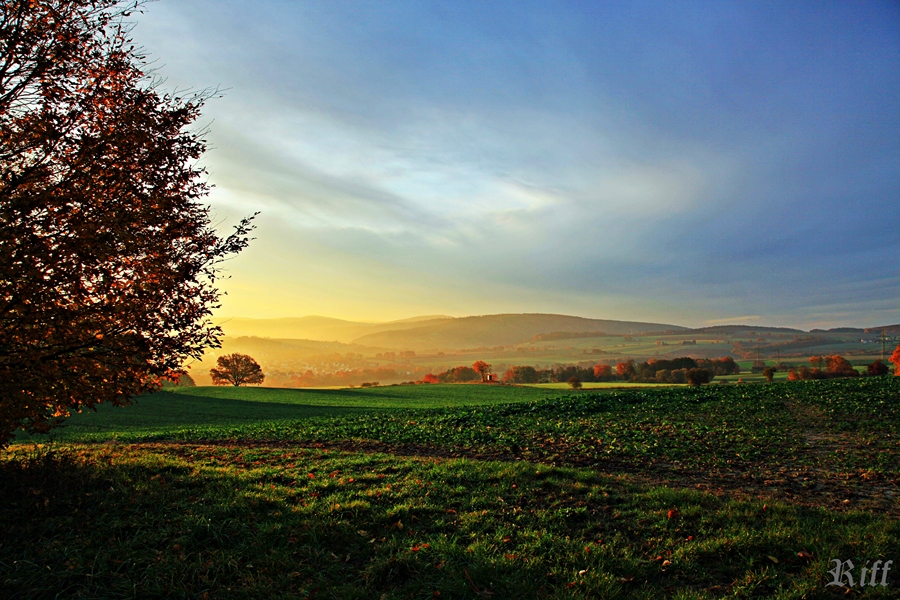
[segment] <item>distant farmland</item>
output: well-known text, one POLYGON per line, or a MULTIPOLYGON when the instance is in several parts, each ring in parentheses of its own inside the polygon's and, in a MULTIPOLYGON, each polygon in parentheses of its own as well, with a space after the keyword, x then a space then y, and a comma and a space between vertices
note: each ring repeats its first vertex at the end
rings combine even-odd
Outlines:
MULTIPOLYGON (((509 343, 508 321, 488 322, 486 333, 474 331, 487 317, 453 321, 455 328, 466 327, 473 330, 465 335, 486 335, 487 346, 461 347, 451 344, 440 350, 424 351, 401 343, 410 332, 429 330, 433 339, 440 341, 439 333, 448 321, 439 319, 403 324, 409 329, 397 330, 397 338, 389 331, 378 334, 382 340, 393 340, 394 346, 378 346, 330 341, 253 337, 227 338, 219 353, 240 352, 249 354, 259 361, 267 375, 266 385, 293 387, 307 384, 304 374, 314 374, 315 385, 345 385, 366 382, 394 383, 421 379, 424 375, 483 360, 492 365, 494 373, 502 374, 508 367, 525 365, 547 368, 562 365, 612 364, 629 359, 638 361, 686 356, 697 358, 734 357, 747 372, 758 356, 768 366, 807 364, 811 355, 841 354, 857 365, 865 365, 881 357, 881 330, 846 330, 805 332, 792 329, 739 326, 706 328, 697 330, 679 329, 642 333, 632 325, 632 334, 599 333, 596 329, 588 331, 546 331, 534 335, 542 327, 559 326, 559 323, 538 321, 528 330, 519 334, 517 343, 509 343), (506 332, 494 339, 488 334, 499 329, 506 332)), ((198 383, 209 384, 208 371, 215 363, 212 353, 207 359, 192 366, 191 373, 198 383)), ((885 342, 888 356, 897 343, 897 333, 887 332, 885 342)), ((583 319, 582 327, 600 327, 598 323, 583 319)), ((572 328, 580 321, 566 321, 572 328)))

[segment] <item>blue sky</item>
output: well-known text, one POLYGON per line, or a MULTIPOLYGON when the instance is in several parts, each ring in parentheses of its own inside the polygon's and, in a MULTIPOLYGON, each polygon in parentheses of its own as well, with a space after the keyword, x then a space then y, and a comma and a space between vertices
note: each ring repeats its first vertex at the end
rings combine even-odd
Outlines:
POLYGON ((231 263, 221 316, 273 317, 318 314, 342 318, 380 320, 424 314, 468 315, 507 312, 547 312, 692 325, 732 322, 809 327, 900 323, 900 4, 893 2, 351 2, 162 0, 147 5, 133 33, 171 89, 221 87, 225 95, 209 102, 204 112, 211 148, 203 160, 216 187, 209 201, 226 224, 259 209, 257 241, 231 263))

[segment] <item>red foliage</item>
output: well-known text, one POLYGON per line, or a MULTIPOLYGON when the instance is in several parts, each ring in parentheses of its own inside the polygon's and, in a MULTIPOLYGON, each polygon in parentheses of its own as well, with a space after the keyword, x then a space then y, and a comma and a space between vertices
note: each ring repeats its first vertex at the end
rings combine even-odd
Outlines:
POLYGON ((598 378, 604 377, 603 378, 612 376, 612 367, 607 364, 598 364, 593 367, 594 376, 598 378))
POLYGON ((186 360, 200 357, 205 349, 218 346, 222 331, 208 320, 220 297, 215 282, 221 261, 246 246, 250 220, 244 220, 231 237, 220 237, 202 200, 210 188, 197 162, 205 148, 202 131, 194 126, 204 98, 162 95, 144 71, 146 62, 128 37, 130 12, 140 1, 90 0, 15 1, 0 2, 0 265, 0 448, 6 444, 15 430, 46 431, 71 412, 105 402, 124 406, 135 396, 158 389, 162 379, 180 373, 186 360))
POLYGON ((900 376, 900 343, 897 347, 893 352, 889 360, 895 365, 895 375, 900 376))
POLYGON ((487 377, 491 372, 491 365, 484 361, 480 360, 475 362, 472 366, 473 370, 481 376, 482 381, 486 381, 487 377))
POLYGON ((858 372, 853 367, 850 362, 840 355, 833 355, 825 357, 826 365, 826 369, 829 374, 835 376, 857 376, 858 372))
POLYGON ((626 380, 629 380, 633 378, 635 374, 635 364, 634 360, 629 360, 625 362, 621 362, 617 363, 616 372, 619 377, 626 380))
POLYGON ((430 384, 434 384, 439 383, 439 380, 437 376, 431 373, 427 373, 422 379, 423 383, 430 384))

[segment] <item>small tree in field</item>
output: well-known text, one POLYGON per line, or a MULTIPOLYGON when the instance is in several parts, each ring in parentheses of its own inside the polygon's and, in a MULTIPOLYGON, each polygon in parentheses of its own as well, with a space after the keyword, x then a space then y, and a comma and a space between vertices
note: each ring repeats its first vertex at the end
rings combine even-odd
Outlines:
POLYGON ((767 382, 773 382, 774 375, 777 371, 776 367, 769 366, 764 369, 762 374, 765 378, 767 382))
POLYGON ((880 360, 876 360, 871 364, 867 365, 867 374, 871 376, 878 376, 887 375, 889 372, 889 368, 880 360))
POLYGON ((704 384, 708 384, 712 379, 710 371, 706 369, 696 368, 691 368, 686 371, 686 380, 690 385, 697 386, 704 384))
POLYGON ((574 390, 579 390, 583 387, 582 383, 578 377, 572 376, 574 377, 569 378, 568 381, 569 386, 574 390))
POLYGON ((251 357, 244 354, 235 353, 222 356, 217 359, 217 368, 210 369, 210 374, 215 385, 228 385, 239 386, 245 384, 261 384, 264 380, 264 375, 259 364, 251 357))
POLYGON ((829 375, 847 377, 858 376, 858 372, 853 367, 851 363, 843 357, 839 355, 831 355, 826 357, 825 358, 827 371, 829 375))

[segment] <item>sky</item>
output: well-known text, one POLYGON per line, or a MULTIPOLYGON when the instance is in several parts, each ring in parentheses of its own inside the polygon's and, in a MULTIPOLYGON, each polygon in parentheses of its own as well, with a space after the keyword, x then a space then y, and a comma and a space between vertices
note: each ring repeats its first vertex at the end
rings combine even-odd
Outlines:
POLYGON ((219 318, 234 316, 265 318, 312 315, 375 321, 434 314, 457 316, 541 312, 697 326, 730 323, 802 327, 869 326, 900 323, 900 4, 894 1, 840 2, 447 1, 161 0, 146 5, 132 33, 167 90, 222 90, 206 104, 198 127, 208 127, 209 149, 201 161, 214 188, 208 199, 222 232, 250 213, 260 211, 251 246, 228 263, 219 318))

